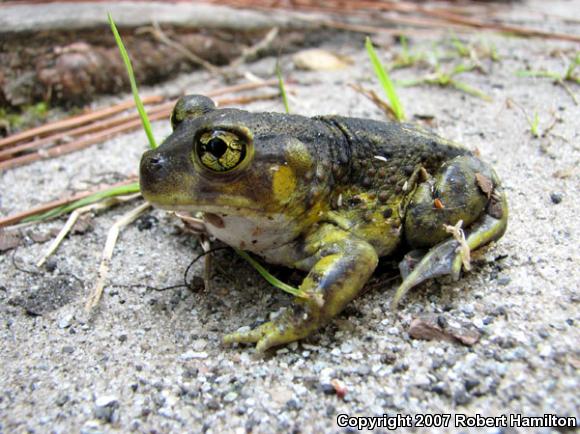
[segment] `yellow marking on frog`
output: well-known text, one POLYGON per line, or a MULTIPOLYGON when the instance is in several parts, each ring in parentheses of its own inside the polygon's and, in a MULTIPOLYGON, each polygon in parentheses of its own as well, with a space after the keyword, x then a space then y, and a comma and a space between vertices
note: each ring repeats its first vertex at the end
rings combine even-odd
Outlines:
POLYGON ((289 201, 296 188, 297 182, 294 172, 289 166, 280 166, 273 172, 272 189, 275 199, 280 202, 284 203, 289 201))

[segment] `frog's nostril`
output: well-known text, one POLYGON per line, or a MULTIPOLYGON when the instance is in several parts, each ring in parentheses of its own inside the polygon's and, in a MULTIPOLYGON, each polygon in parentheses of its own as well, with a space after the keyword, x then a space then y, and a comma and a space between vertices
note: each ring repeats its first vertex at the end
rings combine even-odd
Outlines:
POLYGON ((162 155, 156 154, 158 155, 154 155, 149 158, 149 165, 152 170, 158 170, 162 168, 166 160, 165 159, 162 155))

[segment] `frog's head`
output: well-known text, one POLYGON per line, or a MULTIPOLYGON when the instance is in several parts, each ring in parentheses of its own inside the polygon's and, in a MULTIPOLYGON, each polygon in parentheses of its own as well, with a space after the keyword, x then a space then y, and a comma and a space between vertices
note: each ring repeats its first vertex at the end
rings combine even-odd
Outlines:
POLYGON ((239 215, 292 213, 296 216, 307 207, 313 207, 313 182, 317 169, 316 157, 305 143, 304 135, 309 129, 304 124, 308 119, 269 113, 257 114, 235 109, 217 109, 212 100, 203 96, 194 95, 183 97, 177 102, 171 117, 173 132, 158 149, 147 151, 141 159, 140 172, 141 191, 146 199, 154 205, 167 209, 239 215))

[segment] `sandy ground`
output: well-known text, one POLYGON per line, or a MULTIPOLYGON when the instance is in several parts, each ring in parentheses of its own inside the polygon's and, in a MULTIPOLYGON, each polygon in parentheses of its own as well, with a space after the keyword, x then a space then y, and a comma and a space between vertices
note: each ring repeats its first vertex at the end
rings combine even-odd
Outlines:
MULTIPOLYGON (((62 226, 62 220, 26 228, 27 242, 16 250, 0 256, 0 432, 215 432, 337 432, 337 415, 458 414, 497 416, 504 414, 579 416, 580 400, 579 304, 579 213, 580 109, 563 89, 547 79, 520 78, 514 74, 529 65, 536 69, 564 70, 558 50, 570 55, 578 44, 471 35, 464 42, 486 41, 497 46, 501 61, 481 60, 486 73, 469 72, 459 78, 494 97, 489 103, 452 89, 420 87, 399 90, 408 115, 431 115, 437 132, 480 152, 498 170, 509 196, 510 222, 505 238, 476 256, 473 270, 456 283, 446 278, 419 287, 396 313, 388 308, 397 282, 385 281, 358 299, 330 325, 306 340, 258 357, 250 347, 222 347, 221 334, 267 319, 270 313, 289 303, 289 297, 265 283, 244 261, 228 250, 217 254, 211 292, 177 289, 159 292, 138 285, 162 287, 181 283, 183 271, 200 248, 175 219, 158 210, 123 232, 116 249, 109 283, 98 310, 90 321, 81 310, 93 283, 108 227, 135 204, 121 206, 96 216, 90 230, 67 238, 47 267, 36 270, 34 263, 48 245, 31 240, 62 226), (482 336, 472 347, 443 341, 414 340, 407 333, 412 318, 435 313, 450 321, 470 323, 482 336), (534 138, 519 106, 539 115, 540 133, 553 125, 546 137, 534 138), (337 396, 329 381, 338 377, 348 390, 344 399, 337 396)), ((138 131, 74 154, 0 173, 0 214, 6 215, 104 181, 113 182, 135 172, 145 145, 145 135, 138 131)), ((382 119, 381 111, 346 84, 358 83, 378 90, 361 38, 324 42, 324 46, 352 57, 355 65, 337 72, 302 72, 294 70, 290 56, 281 60, 288 77, 297 81, 290 102, 293 112, 304 114, 334 113, 382 119)), ((199 93, 223 84, 200 71, 143 93, 180 90, 199 93)), ((445 49, 447 37, 411 40, 413 50, 445 49)), ((275 59, 266 59, 245 68, 265 78, 272 75, 275 59)), ((279 100, 250 104, 251 111, 283 111, 279 100)), ((426 73, 420 66, 397 71, 393 77, 405 80, 426 73)), ((157 138, 170 133, 167 121, 153 125, 157 138)), ((385 59, 400 49, 394 46, 380 50, 385 59)), ((512 429, 487 428, 485 432, 516 432, 512 429)), ((578 25, 566 28, 579 34, 578 25)), ((201 277, 200 265, 192 273, 201 277)), ((447 430, 455 431, 453 418, 447 430)))

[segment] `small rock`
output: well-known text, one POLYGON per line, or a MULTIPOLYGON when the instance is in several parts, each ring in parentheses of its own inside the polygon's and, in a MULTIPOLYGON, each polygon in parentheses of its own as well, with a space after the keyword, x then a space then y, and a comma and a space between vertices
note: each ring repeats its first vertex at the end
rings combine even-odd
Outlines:
POLYGON ((97 420, 89 420, 82 426, 80 430, 80 434, 102 434, 103 432, 101 429, 101 425, 99 421, 97 420))
POLYGON ((467 315, 473 315, 474 311, 474 306, 471 304, 467 304, 461 308, 462 312, 467 315))
POLYGON ((551 346, 546 344, 540 344, 539 347, 539 355, 543 358, 550 358, 553 354, 553 350, 551 346))
POLYGON ((56 404, 61 407, 67 402, 68 402, 70 398, 69 395, 64 392, 60 392, 56 398, 55 401, 56 404))
POLYGON ((400 362, 393 366, 393 373, 406 372, 409 368, 408 364, 404 363, 405 362, 400 362))
POLYGON ((214 399, 209 400, 206 405, 208 409, 213 410, 218 410, 220 409, 220 405, 218 401, 214 399))
POLYGON ((332 395, 336 394, 335 389, 332 384, 328 383, 324 383, 320 385, 320 387, 323 393, 328 395, 332 395))
POLYGON ((342 399, 346 396, 347 390, 347 388, 345 384, 339 379, 336 378, 332 379, 330 384, 332 385, 336 394, 338 398, 342 399))
POLYGON ((0 252, 7 251, 12 249, 18 246, 22 240, 22 236, 20 232, 14 231, 7 231, 0 227, 0 252))
POLYGON ((64 329, 70 327, 74 318, 74 315, 72 314, 66 314, 68 315, 64 315, 58 322, 58 327, 62 329, 64 329))
POLYGON ((476 387, 479 386, 480 382, 479 380, 475 379, 466 379, 464 382, 465 389, 468 391, 470 391, 476 387))
POLYGON ((457 405, 464 405, 468 404, 471 400, 471 398, 464 388, 462 387, 455 389, 452 396, 453 402, 457 405))
POLYGON ((45 263, 44 267, 48 272, 52 272, 56 270, 57 266, 57 260, 54 258, 49 258, 45 263))
POLYGON ((151 229, 158 224, 158 219, 154 216, 149 214, 147 215, 141 216, 137 221, 137 227, 139 231, 149 230, 151 229))
POLYGON ((431 391, 437 394, 442 395, 449 396, 449 387, 445 383, 441 381, 431 386, 431 391))
POLYGON ((502 286, 506 286, 507 285, 511 282, 511 278, 507 276, 503 276, 497 279, 497 281, 498 285, 502 286))
POLYGON ((94 229, 94 220, 90 214, 84 214, 78 218, 71 231, 72 234, 84 234, 94 229))
POLYGON ((385 353, 381 355, 380 359, 381 363, 391 365, 395 362, 397 358, 395 354, 388 352, 390 353, 385 353))
POLYGON ((204 359, 208 357, 208 354, 205 352, 196 352, 192 350, 190 350, 180 355, 178 359, 186 361, 184 360, 200 359, 204 359))
POLYGON ((75 350, 74 347, 70 346, 65 346, 62 348, 62 352, 66 354, 70 354, 74 353, 75 350))
POLYGON ((112 395, 103 395, 105 396, 98 397, 95 402, 95 407, 94 411, 95 417, 101 420, 108 422, 112 422, 114 418, 115 411, 119 408, 119 403, 118 398, 112 395))
POLYGON ((238 398, 238 394, 234 392, 229 392, 224 396, 223 401, 228 403, 233 402, 238 398))
POLYGON ((399 329, 396 327, 392 327, 387 330, 388 334, 393 335, 395 335, 394 336, 399 334, 399 329))
POLYGON ((348 342, 344 342, 340 347, 341 352, 344 354, 348 354, 352 352, 353 348, 352 344, 348 342))
POLYGON ((302 403, 298 400, 294 399, 291 399, 287 401, 285 407, 289 410, 299 410, 303 407, 302 403))
POLYGON ((553 204, 558 204, 562 202, 563 198, 563 197, 562 193, 556 192, 552 192, 550 195, 551 200, 553 204))
POLYGON ((429 386, 431 382, 428 376, 423 374, 418 374, 414 379, 413 384, 419 387, 424 387, 429 386))
POLYGON ((194 341, 192 345, 193 350, 199 352, 205 349, 206 348, 208 343, 207 342, 205 339, 198 339, 194 341))

